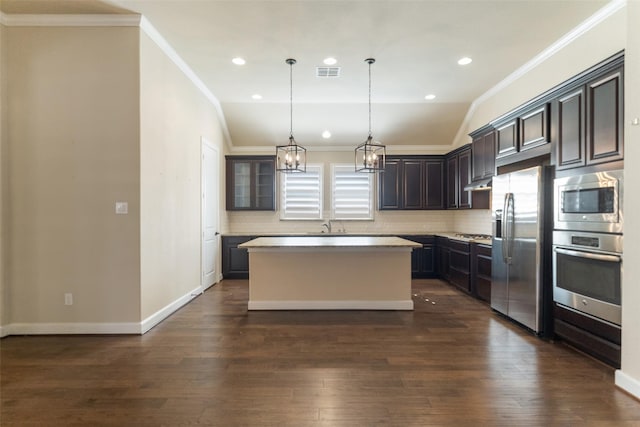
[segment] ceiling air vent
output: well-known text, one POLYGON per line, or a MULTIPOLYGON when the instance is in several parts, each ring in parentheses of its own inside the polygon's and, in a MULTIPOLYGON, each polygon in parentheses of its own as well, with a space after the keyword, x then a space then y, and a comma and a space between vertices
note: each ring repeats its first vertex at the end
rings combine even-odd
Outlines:
POLYGON ((340 75, 340 67, 329 67, 320 66, 316 67, 316 77, 327 78, 339 77, 340 75))

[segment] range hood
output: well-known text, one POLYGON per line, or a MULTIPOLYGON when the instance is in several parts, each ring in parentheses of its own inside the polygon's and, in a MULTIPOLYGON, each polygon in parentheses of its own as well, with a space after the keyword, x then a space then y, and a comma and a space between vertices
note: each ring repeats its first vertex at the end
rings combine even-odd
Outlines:
POLYGON ((474 181, 468 184, 464 187, 464 191, 472 191, 491 190, 491 186, 492 178, 486 178, 488 179, 483 179, 474 181))

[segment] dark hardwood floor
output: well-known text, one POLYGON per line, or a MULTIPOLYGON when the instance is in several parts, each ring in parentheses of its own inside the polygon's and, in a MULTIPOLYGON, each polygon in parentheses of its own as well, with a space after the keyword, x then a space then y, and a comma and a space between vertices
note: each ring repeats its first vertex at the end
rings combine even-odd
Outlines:
POLYGON ((85 426, 179 426, 183 425, 314 426, 640 426, 640 402, 614 387, 614 370, 561 344, 544 341, 492 312, 489 307, 437 280, 414 280, 415 312, 353 311, 247 312, 248 282, 226 280, 212 288, 143 336, 11 336, 0 341, 0 426, 44 425, 85 426))

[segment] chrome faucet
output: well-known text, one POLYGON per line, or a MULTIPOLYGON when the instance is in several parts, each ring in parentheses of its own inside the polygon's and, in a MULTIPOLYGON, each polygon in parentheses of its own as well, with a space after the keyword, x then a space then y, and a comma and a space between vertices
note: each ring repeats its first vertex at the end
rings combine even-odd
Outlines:
POLYGON ((324 227, 326 227, 327 231, 327 233, 331 233, 332 231, 332 227, 331 220, 330 220, 325 223, 321 225, 324 227))

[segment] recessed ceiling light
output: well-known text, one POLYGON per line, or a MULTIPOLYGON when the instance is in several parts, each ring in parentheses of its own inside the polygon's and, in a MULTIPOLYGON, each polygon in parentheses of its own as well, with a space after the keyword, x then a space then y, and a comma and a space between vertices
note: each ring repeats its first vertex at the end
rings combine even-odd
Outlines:
POLYGON ((425 99, 428 100, 432 100, 436 98, 436 95, 434 94, 429 94, 425 96, 425 99))
POLYGON ((253 94, 252 97, 252 99, 256 100, 260 100, 262 99, 262 95, 258 94, 253 94))
POLYGON ((240 57, 236 57, 232 59, 232 62, 237 65, 244 65, 246 63, 245 59, 244 59, 240 57))
POLYGON ((472 61, 472 59, 468 57, 464 57, 458 60, 458 62, 459 65, 467 65, 471 63, 472 61))
POLYGON ((337 61, 336 59, 332 57, 328 57, 323 60, 323 63, 326 65, 334 65, 338 62, 337 61))
POLYGON ((331 132, 327 130, 326 130, 322 133, 322 137, 325 139, 329 139, 331 136, 331 132))

